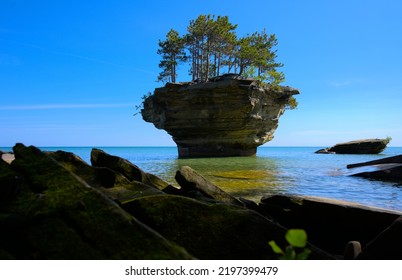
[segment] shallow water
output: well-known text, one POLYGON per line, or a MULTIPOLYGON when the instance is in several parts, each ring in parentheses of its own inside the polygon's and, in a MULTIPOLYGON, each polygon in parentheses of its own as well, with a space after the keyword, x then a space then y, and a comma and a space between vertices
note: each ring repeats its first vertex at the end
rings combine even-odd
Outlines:
MULTIPOLYGON (((322 147, 259 147, 257 156, 252 157, 186 159, 178 159, 176 147, 99 147, 111 154, 126 158, 146 171, 154 174, 175 185, 174 177, 177 170, 184 165, 190 166, 209 180, 226 191, 236 196, 240 196, 257 201, 263 196, 278 193, 307 195, 339 199, 356 202, 372 206, 402 211, 402 186, 387 182, 373 181, 348 175, 366 170, 374 169, 371 167, 362 167, 358 169, 346 169, 347 164, 362 162, 395 155, 402 154, 402 148, 391 147, 386 149, 381 155, 347 155, 317 154, 313 152, 322 147)), ((74 152, 86 161, 90 162, 90 147, 53 147, 41 149, 46 150, 62 150, 74 152)), ((5 151, 10 148, 0 148, 5 151)))

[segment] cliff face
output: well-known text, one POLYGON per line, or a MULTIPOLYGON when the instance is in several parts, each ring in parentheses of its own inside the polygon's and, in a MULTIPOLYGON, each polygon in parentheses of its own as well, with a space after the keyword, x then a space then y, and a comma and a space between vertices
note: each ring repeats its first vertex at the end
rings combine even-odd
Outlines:
POLYGON ((288 87, 281 87, 276 90, 259 87, 252 80, 224 79, 217 79, 216 81, 199 84, 168 84, 164 87, 155 89, 154 94, 144 101, 144 108, 141 112, 144 120, 153 123, 157 128, 166 130, 173 138, 177 145, 180 158, 193 157, 240 156, 255 155, 257 147, 273 139, 273 135, 278 125, 278 119, 283 113, 286 105, 292 95, 299 94, 298 90, 288 87))

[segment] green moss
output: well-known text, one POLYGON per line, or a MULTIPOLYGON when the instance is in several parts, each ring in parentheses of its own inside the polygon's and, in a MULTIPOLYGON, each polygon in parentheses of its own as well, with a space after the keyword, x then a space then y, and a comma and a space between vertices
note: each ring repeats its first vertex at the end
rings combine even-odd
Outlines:
POLYGON ((146 224, 159 232, 169 239, 184 247, 195 257, 203 259, 254 259, 275 258, 274 254, 269 251, 268 242, 270 237, 276 240, 280 239, 284 240, 285 230, 253 211, 237 206, 217 203, 213 204, 200 202, 190 198, 168 195, 163 196, 150 196, 136 199, 122 206, 127 211, 146 224))
MULTIPOLYGON (((74 243, 78 241, 77 246, 81 246, 79 241, 82 240, 98 251, 100 256, 107 259, 174 259, 193 258, 182 249, 171 243, 152 230, 139 223, 130 215, 99 191, 90 186, 77 176, 66 169, 52 158, 34 147, 26 147, 21 144, 13 148, 17 158, 12 165, 14 169, 23 174, 30 186, 33 185, 32 192, 18 199, 18 205, 15 210, 25 214, 26 220, 32 223, 31 228, 37 230, 37 236, 45 239, 52 240, 53 245, 59 248, 55 251, 61 251, 66 246, 74 246, 68 240, 65 245, 63 240, 73 232, 77 234, 74 243), (60 227, 51 234, 50 224, 56 224, 60 227), (51 217, 57 217, 62 220, 52 220, 51 217), (53 240, 50 236, 55 235, 58 237, 53 240)), ((52 255, 52 251, 43 251, 42 247, 39 251, 46 255, 52 255)), ((72 256, 66 253, 66 258, 72 256)), ((86 258, 88 254, 81 257, 86 258)), ((98 256, 97 252, 94 256, 98 256)))

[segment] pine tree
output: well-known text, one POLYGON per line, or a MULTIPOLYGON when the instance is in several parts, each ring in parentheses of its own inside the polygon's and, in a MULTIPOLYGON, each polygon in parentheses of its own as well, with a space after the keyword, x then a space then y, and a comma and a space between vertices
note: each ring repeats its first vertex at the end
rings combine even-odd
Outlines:
POLYGON ((159 66, 162 70, 159 75, 157 79, 158 81, 175 83, 177 75, 177 66, 180 62, 184 62, 187 58, 186 54, 184 50, 184 41, 176 30, 172 29, 167 33, 165 41, 159 41, 159 48, 156 54, 162 55, 162 59, 159 64, 159 66))
POLYGON ((181 38, 176 30, 171 29, 166 36, 166 41, 159 41, 159 45, 158 54, 163 55, 159 65, 162 70, 158 77, 158 81, 168 81, 175 82, 177 74, 177 65, 181 62, 190 61, 189 73, 192 77, 192 81, 203 82, 214 76, 219 76, 224 72, 229 73, 233 72, 238 74, 238 76, 249 77, 265 82, 277 85, 284 80, 284 76, 282 72, 278 72, 277 68, 284 65, 275 61, 277 57, 276 52, 273 48, 277 45, 277 40, 274 34, 268 35, 265 29, 261 32, 256 32, 238 39, 236 32, 237 25, 230 23, 228 16, 200 15, 195 20, 191 20, 185 35, 181 38))

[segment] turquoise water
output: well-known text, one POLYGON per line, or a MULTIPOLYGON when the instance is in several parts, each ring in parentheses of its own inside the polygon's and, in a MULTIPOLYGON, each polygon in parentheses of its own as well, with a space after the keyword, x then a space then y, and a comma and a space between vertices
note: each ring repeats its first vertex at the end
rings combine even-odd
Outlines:
MULTIPOLYGON (((392 183, 382 182, 347 176, 358 171, 345 169, 347 164, 367 161, 395 155, 402 154, 402 147, 389 147, 380 155, 333 155, 317 154, 313 152, 322 147, 259 147, 257 156, 251 157, 190 159, 178 159, 176 147, 99 147, 107 152, 127 159, 146 171, 157 175, 172 184, 176 185, 174 178, 176 172, 181 166, 186 165, 190 166, 212 182, 231 194, 259 201, 262 196, 279 193, 307 195, 340 199, 378 207, 402 211, 402 186, 392 183)), ((91 147, 53 147, 41 149, 46 150, 63 150, 73 152, 89 163, 91 147)), ((362 167, 359 171, 366 170, 371 167, 362 167)), ((8 148, 0 148, 4 150, 11 150, 8 148)))

